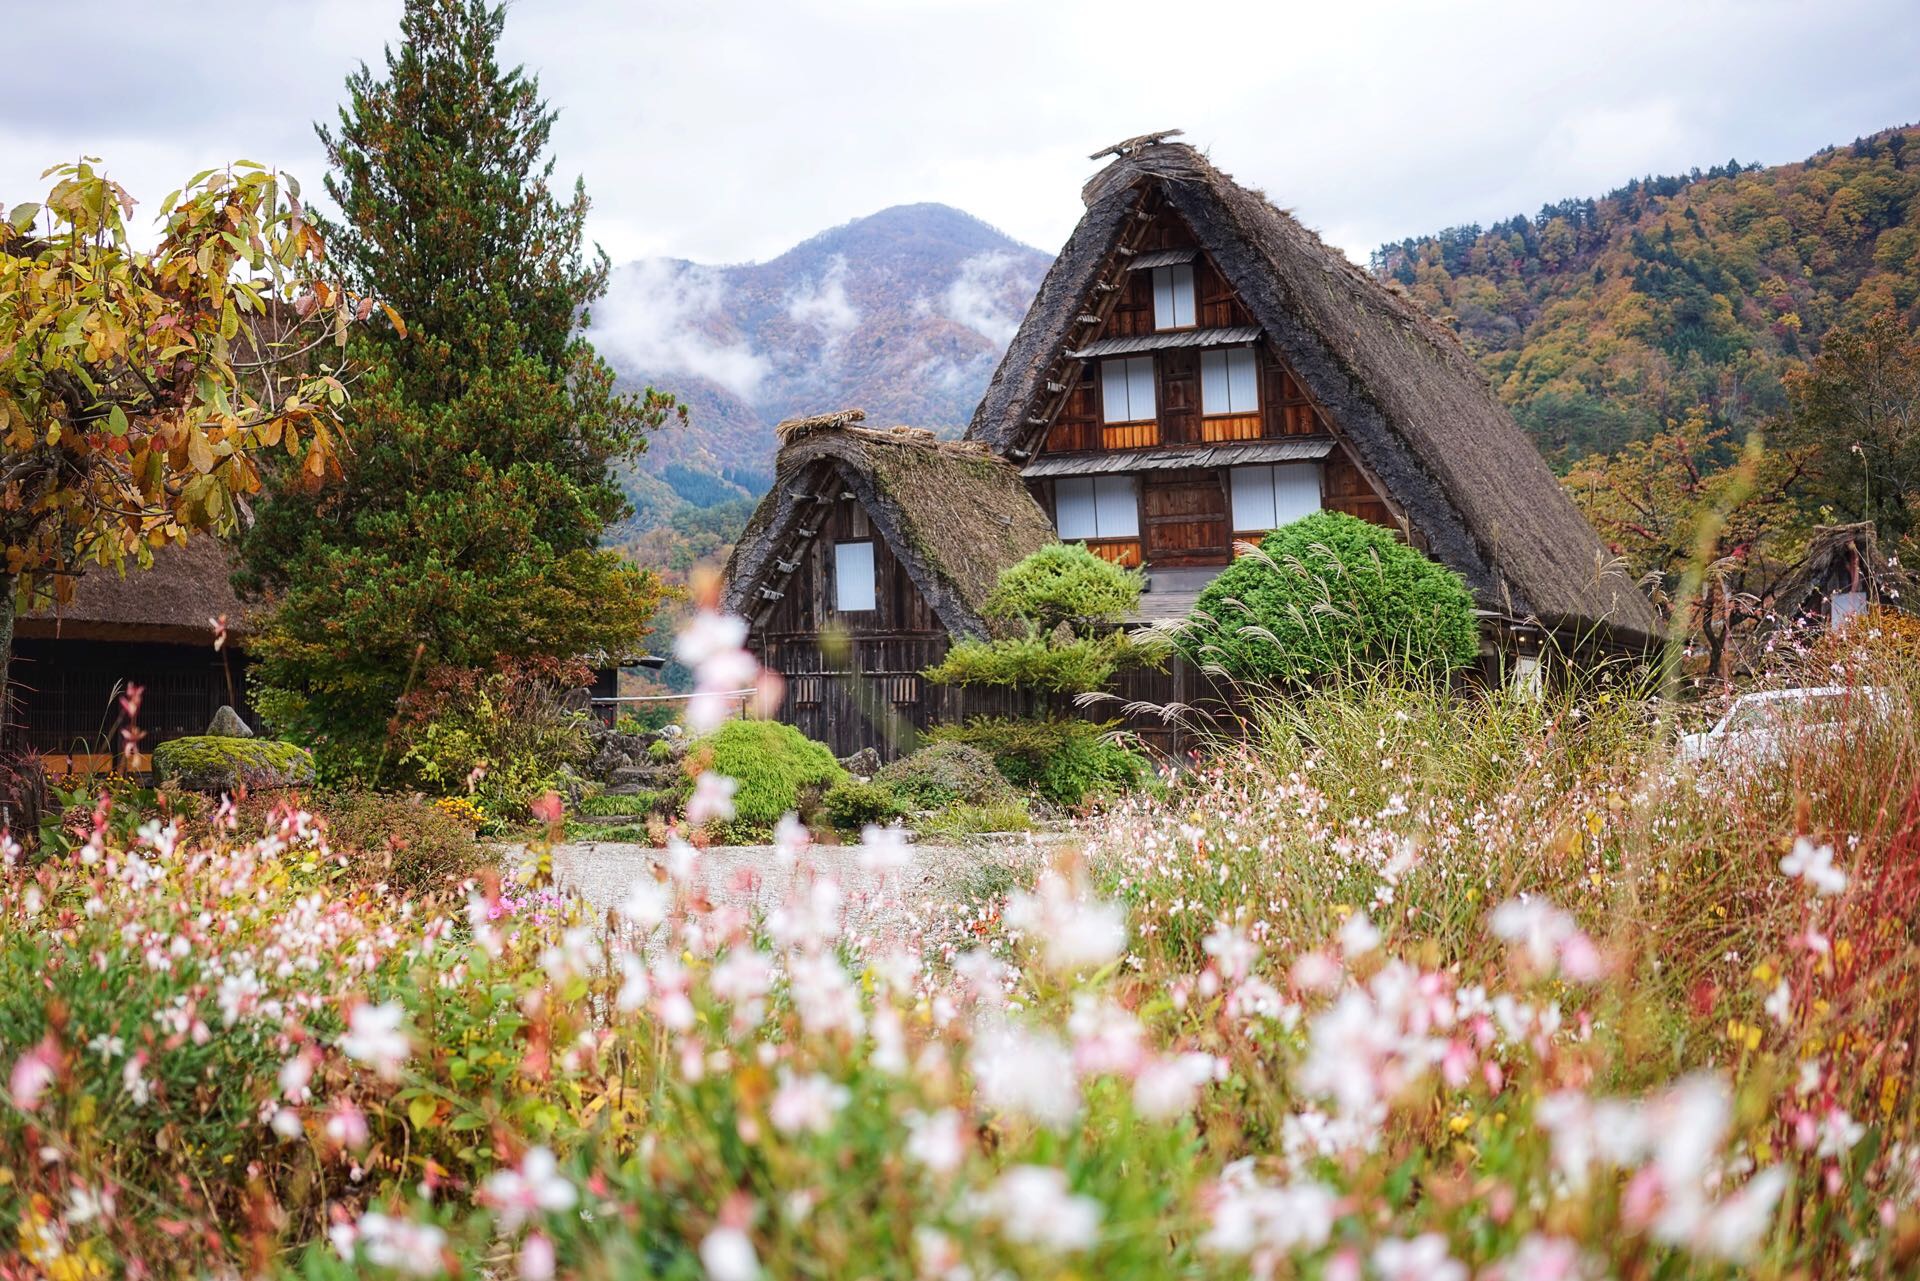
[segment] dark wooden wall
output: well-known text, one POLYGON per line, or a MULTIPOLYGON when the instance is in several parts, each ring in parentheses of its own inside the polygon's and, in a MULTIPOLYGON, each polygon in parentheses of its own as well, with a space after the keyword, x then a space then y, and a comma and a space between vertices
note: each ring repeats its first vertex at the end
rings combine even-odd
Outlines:
POLYGON ((218 707, 232 702, 251 724, 253 720, 245 701, 244 656, 234 650, 218 653, 203 645, 19 638, 15 641, 10 672, 13 722, 28 746, 41 753, 113 754, 119 750, 119 693, 129 682, 144 689, 138 719, 143 752, 168 739, 204 733, 218 707))

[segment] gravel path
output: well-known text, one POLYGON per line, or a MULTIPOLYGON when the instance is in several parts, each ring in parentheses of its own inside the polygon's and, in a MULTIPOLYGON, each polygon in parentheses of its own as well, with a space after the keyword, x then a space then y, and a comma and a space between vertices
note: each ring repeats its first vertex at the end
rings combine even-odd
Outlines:
MULTIPOLYGON (((814 846, 795 868, 781 868, 771 845, 709 847, 696 864, 709 899, 715 903, 772 908, 786 899, 797 877, 810 868, 833 876, 847 893, 849 928, 884 935, 916 907, 960 899, 970 887, 1005 883, 1008 871, 1018 875, 1042 866, 1071 833, 1041 832, 976 838, 960 843, 915 844, 909 865, 887 877, 860 866, 860 846, 814 846)), ((637 877, 653 878, 653 868, 664 860, 666 852, 646 845, 602 842, 572 842, 553 848, 554 877, 602 910, 619 904, 637 877)))

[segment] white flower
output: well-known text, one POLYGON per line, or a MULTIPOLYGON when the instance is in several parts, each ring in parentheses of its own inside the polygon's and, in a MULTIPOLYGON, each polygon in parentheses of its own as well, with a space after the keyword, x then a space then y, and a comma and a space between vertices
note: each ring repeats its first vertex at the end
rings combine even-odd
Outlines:
POLYGON ((135 1105, 144 1105, 150 1101, 152 1096, 151 1084, 144 1075, 143 1069, 148 1057, 143 1050, 129 1057, 123 1066, 122 1073, 123 1087, 135 1105))
POLYGON ((290 1141, 302 1135, 303 1127, 299 1114, 291 1108, 279 1108, 274 1113, 270 1122, 270 1127, 275 1135, 283 1140, 290 1141))
POLYGON ((1232 1255, 1285 1255, 1299 1249, 1316 1250, 1328 1241, 1334 1223, 1337 1200, 1333 1193, 1316 1182, 1279 1186, 1264 1183, 1254 1174, 1251 1157, 1229 1165, 1221 1177, 1208 1231, 1200 1244, 1209 1251, 1232 1255))
POLYGON ((1065 1173, 1056 1168, 1021 1164, 1008 1170, 983 1194, 973 1200, 975 1210, 998 1222, 1008 1240, 1057 1252, 1088 1250, 1097 1241, 1103 1209, 1093 1198, 1069 1193, 1065 1173))
POLYGON ((898 824, 885 827, 870 824, 863 827, 860 858, 860 866, 865 870, 886 873, 902 870, 911 864, 912 856, 908 833, 898 824))
POLYGON ((848 1102, 849 1092, 845 1087, 818 1073, 795 1077, 782 1071, 780 1084, 769 1105, 769 1119, 777 1131, 790 1135, 806 1132, 823 1135, 831 1128, 835 1114, 848 1102))
POLYGON ((1090 898, 1082 887, 1071 883, 1056 871, 1043 872, 1031 893, 1019 890, 1010 896, 1003 916, 1008 925, 1038 942, 1043 962, 1056 973, 1069 974, 1103 965, 1122 955, 1128 939, 1124 913, 1120 905, 1090 898))
POLYGON ((615 1005, 617 1012, 630 1013, 645 1006, 652 996, 652 984, 646 965, 642 958, 630 952, 622 952, 619 958, 619 965, 622 976, 622 984, 616 996, 615 1005))
POLYGON ((1837 1107, 1829 1110, 1821 1120, 1816 1156, 1839 1158, 1846 1156, 1864 1137, 1867 1128, 1862 1124, 1854 1121, 1846 1111, 1837 1107))
POLYGON ((306 1101, 310 1094, 309 1086, 315 1065, 313 1055, 303 1050, 281 1066, 278 1073, 278 1083, 283 1096, 290 1102, 301 1103, 306 1101))
POLYGON ((541 1213, 565 1211, 576 1204, 579 1195, 572 1182, 559 1172, 554 1154, 547 1147, 531 1148, 523 1158, 519 1168, 499 1170, 488 1176, 481 1188, 481 1196, 496 1209, 500 1228, 509 1233, 516 1231, 529 1218, 541 1213))
POLYGON ((677 634, 674 648, 675 658, 690 668, 696 668, 713 659, 741 649, 748 635, 748 625, 743 618, 701 609, 677 634))
POLYGON ((1834 850, 1831 845, 1816 845, 1806 836, 1796 838, 1790 853, 1780 861, 1782 873, 1802 879, 1820 895, 1834 895, 1844 890, 1848 882, 1847 875, 1833 865, 1834 850))
POLYGON ((969 1060, 981 1099, 991 1108, 1021 1115, 1059 1129, 1072 1121, 1080 1107, 1072 1053, 1056 1038, 998 1024, 986 1028, 977 1038, 969 1060))
POLYGON ((746 1233, 737 1228, 722 1226, 706 1235, 699 1248, 700 1259, 710 1281, 752 1281, 760 1275, 760 1269, 752 1243, 746 1233))
POLYGON ((410 1045, 406 1035, 399 1030, 405 1011, 398 1001, 379 1005, 359 1004, 350 1012, 348 1031, 338 1041, 339 1048, 352 1060, 372 1065, 380 1075, 390 1080, 398 1079, 400 1069, 410 1054, 410 1045))
POLYGON ((697 827, 711 821, 732 819, 736 813, 733 797, 739 785, 736 780, 710 769, 699 774, 693 792, 687 803, 685 813, 688 824, 697 827))
POLYGON ((664 920, 670 904, 670 897, 665 887, 648 875, 635 879, 617 910, 622 918, 643 932, 651 931, 664 920))
POLYGON ((1221 1077, 1221 1064, 1213 1055, 1195 1052, 1153 1059, 1135 1077, 1133 1089, 1135 1107, 1141 1114, 1155 1120, 1172 1120, 1191 1111, 1202 1086, 1221 1077))
POLYGON ((783 866, 792 866, 809 847, 812 839, 808 830, 795 814, 787 813, 781 817, 774 829, 774 843, 776 858, 783 866))
POLYGON ((1451 1257, 1446 1239, 1439 1234, 1427 1233, 1408 1240, 1386 1239, 1375 1246, 1371 1258, 1372 1267, 1382 1281, 1468 1281, 1468 1268, 1451 1257))
POLYGON ((534 1232, 529 1235, 523 1245, 518 1258, 521 1281, 550 1281, 555 1275, 557 1262, 555 1248, 551 1239, 542 1233, 534 1232))
POLYGON ((1594 1268, 1582 1256, 1577 1245, 1568 1239, 1531 1233, 1522 1239, 1510 1255, 1483 1273, 1487 1281, 1579 1281, 1594 1274, 1594 1268))
POLYGON ((1366 954, 1380 945, 1381 935, 1364 910, 1359 910, 1352 913, 1343 924, 1338 932, 1338 937, 1343 954, 1350 959, 1366 954))
POLYGON ((1206 954, 1214 957, 1225 977, 1235 980, 1244 977, 1260 954, 1260 946, 1234 925, 1221 920, 1201 942, 1206 954))
POLYGON ((1784 1167, 1774 1166, 1760 1172, 1738 1191, 1704 1213, 1687 1236, 1686 1242, 1695 1253, 1737 1264, 1748 1262, 1772 1224, 1776 1205, 1789 1183, 1789 1175, 1784 1167))
POLYGON ((909 1137, 904 1149, 907 1156, 935 1173, 945 1174, 957 1169, 964 1159, 968 1146, 966 1124, 959 1112, 948 1107, 929 1116, 917 1113, 908 1114, 907 1121, 909 1137))
POLYGON ((414 1276, 437 1276, 444 1272, 443 1252, 446 1242, 444 1231, 432 1225, 420 1224, 374 1211, 363 1215, 357 1224, 338 1224, 329 1230, 329 1239, 346 1262, 353 1263, 356 1246, 369 1264, 414 1276))
POLYGON ((1791 1021, 1792 1005, 1791 989, 1783 978, 1763 1004, 1764 1011, 1783 1027, 1791 1021))
POLYGON ((550 981, 557 986, 563 987, 575 979, 587 976, 598 963, 602 956, 595 932, 587 927, 575 926, 566 928, 557 942, 543 949, 540 962, 550 981))
POLYGON ((1542 899, 1521 897, 1504 902, 1491 913, 1488 926, 1495 936, 1516 945, 1526 956, 1533 970, 1544 975, 1562 970, 1578 982, 1598 978, 1601 970, 1600 953, 1591 940, 1578 926, 1571 914, 1542 899))

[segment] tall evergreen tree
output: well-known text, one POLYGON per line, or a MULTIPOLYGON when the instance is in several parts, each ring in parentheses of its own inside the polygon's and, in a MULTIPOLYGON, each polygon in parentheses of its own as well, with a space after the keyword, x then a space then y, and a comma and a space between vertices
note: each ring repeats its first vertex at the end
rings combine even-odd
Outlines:
POLYGON ((605 290, 607 258, 583 242, 588 198, 578 182, 567 200, 555 196, 547 147, 554 118, 534 78, 497 60, 504 10, 476 0, 407 0, 399 47, 388 49, 381 78, 364 65, 351 78, 337 128, 317 127, 333 167, 326 184, 341 216, 325 226, 329 248, 351 284, 397 309, 409 332, 355 338, 354 354, 365 372, 344 415, 344 482, 315 495, 277 485, 247 543, 244 582, 273 606, 256 644, 261 707, 286 730, 312 738, 340 771, 362 773, 387 756, 385 738, 409 684, 438 667, 477 669, 501 659, 627 651, 640 639, 661 592, 657 579, 597 547, 602 531, 627 509, 609 468, 644 449, 645 435, 675 411, 664 395, 617 393, 612 372, 580 335, 587 306, 605 290))

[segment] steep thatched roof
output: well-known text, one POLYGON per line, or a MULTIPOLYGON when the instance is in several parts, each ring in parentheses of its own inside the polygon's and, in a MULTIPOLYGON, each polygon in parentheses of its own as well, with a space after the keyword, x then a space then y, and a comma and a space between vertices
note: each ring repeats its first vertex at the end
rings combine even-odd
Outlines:
POLYGON ((15 632, 22 637, 211 644, 215 630, 210 620, 226 616, 231 635, 243 633, 245 607, 230 586, 231 548, 217 537, 203 535, 155 549, 151 568, 143 570, 129 564, 124 577, 109 567, 92 566, 78 578, 73 599, 68 604, 41 609, 17 619, 15 632))
POLYGON ((772 586, 785 575, 780 562, 792 563, 792 544, 805 519, 817 511, 816 494, 852 492, 931 608, 955 636, 984 636, 987 630, 980 608, 1001 570, 1055 539, 1051 523, 1029 494, 1016 469, 979 445, 939 440, 930 431, 900 427, 878 430, 855 426, 864 416, 858 410, 783 422, 774 485, 747 523, 727 567, 726 607, 734 613, 750 613, 758 588, 772 586))
POLYGON ((1870 603, 1907 610, 1920 609, 1920 586, 1911 574, 1882 552, 1871 521, 1817 528, 1810 539, 1806 555, 1783 576, 1768 600, 1768 614, 1780 623, 1791 624, 1810 619, 1825 624, 1829 599, 1836 593, 1862 591, 1870 603))
POLYGON ((1105 167, 1082 190, 1087 210, 1044 281, 971 423, 967 436, 1000 452, 1031 449, 1044 427, 1031 421, 1048 401, 1047 382, 1083 335, 1076 330, 1093 286, 1108 271, 1134 214, 1154 192, 1185 221, 1313 400, 1326 412, 1357 458, 1408 516, 1435 556, 1464 575, 1485 608, 1569 631, 1601 630, 1623 640, 1646 641, 1658 631, 1651 605, 1628 578, 1610 571, 1602 544, 1451 333, 1357 267, 1260 194, 1237 185, 1190 145, 1140 145, 1105 167))

